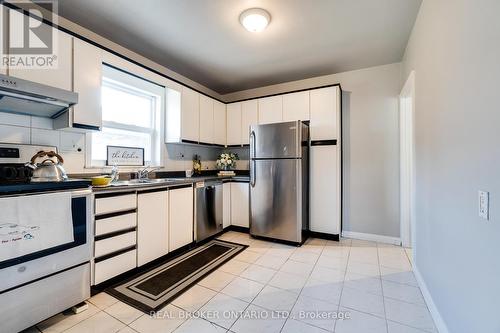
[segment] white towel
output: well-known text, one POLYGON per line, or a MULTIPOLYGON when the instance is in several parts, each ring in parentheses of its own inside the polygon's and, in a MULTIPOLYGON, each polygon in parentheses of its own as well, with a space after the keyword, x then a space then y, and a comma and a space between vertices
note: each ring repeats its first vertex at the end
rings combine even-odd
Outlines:
POLYGON ((0 262, 32 253, 74 241, 71 202, 71 193, 65 192, 59 193, 21 196, 17 197, 0 198, 0 262))

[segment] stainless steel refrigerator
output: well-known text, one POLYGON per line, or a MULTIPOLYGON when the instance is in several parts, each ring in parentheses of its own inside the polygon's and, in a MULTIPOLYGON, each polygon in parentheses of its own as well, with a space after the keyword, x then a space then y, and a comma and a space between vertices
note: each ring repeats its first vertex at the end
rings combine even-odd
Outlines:
POLYGON ((309 137, 309 124, 299 121, 250 126, 250 235, 275 239, 295 243, 302 243, 309 226, 309 137))

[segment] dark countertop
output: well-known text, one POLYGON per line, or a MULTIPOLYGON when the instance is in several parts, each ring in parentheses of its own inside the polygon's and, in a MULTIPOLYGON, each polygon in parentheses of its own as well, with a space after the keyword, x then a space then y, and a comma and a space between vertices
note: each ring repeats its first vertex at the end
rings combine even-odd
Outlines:
POLYGON ((11 195, 16 195, 32 193, 42 193, 47 192, 62 191, 84 189, 90 188, 91 182, 90 180, 78 179, 67 179, 69 180, 58 182, 40 182, 20 183, 0 184, 0 195, 4 196, 11 195))
POLYGON ((214 175, 205 175, 207 176, 184 177, 176 177, 164 178, 166 181, 161 181, 159 177, 158 180, 153 179, 151 182, 139 183, 135 183, 132 179, 132 182, 126 181, 120 181, 104 187, 100 187, 92 186, 93 192, 98 193, 126 192, 147 190, 159 188, 173 188, 186 185, 192 185, 195 183, 205 181, 222 180, 224 183, 229 182, 249 182, 249 176, 244 175, 228 176, 221 177, 214 175))

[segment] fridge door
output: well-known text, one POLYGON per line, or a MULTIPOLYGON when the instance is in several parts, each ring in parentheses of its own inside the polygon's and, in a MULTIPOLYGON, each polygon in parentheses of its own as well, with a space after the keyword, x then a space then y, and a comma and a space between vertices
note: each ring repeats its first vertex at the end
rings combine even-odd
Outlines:
POLYGON ((263 159, 268 159, 272 158, 276 159, 283 158, 301 158, 301 145, 302 123, 299 121, 281 123, 260 125, 253 125, 250 129, 250 158, 263 159))
POLYGON ((303 216, 302 211, 301 159, 280 159, 276 160, 251 160, 251 166, 250 201, 250 234, 252 235, 265 237, 300 243, 302 239, 303 216))

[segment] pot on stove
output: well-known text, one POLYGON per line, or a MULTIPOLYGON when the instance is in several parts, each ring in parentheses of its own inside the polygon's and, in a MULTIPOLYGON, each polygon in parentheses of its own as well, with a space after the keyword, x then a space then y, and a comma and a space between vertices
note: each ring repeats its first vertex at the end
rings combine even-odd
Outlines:
POLYGON ((31 158, 31 166, 34 170, 31 179, 32 182, 59 182, 64 181, 68 179, 67 175, 63 167, 64 160, 60 155, 53 151, 40 151, 31 158), (44 157, 48 157, 39 163, 35 163, 37 159, 44 157), (53 161, 55 157, 56 161, 53 161))

